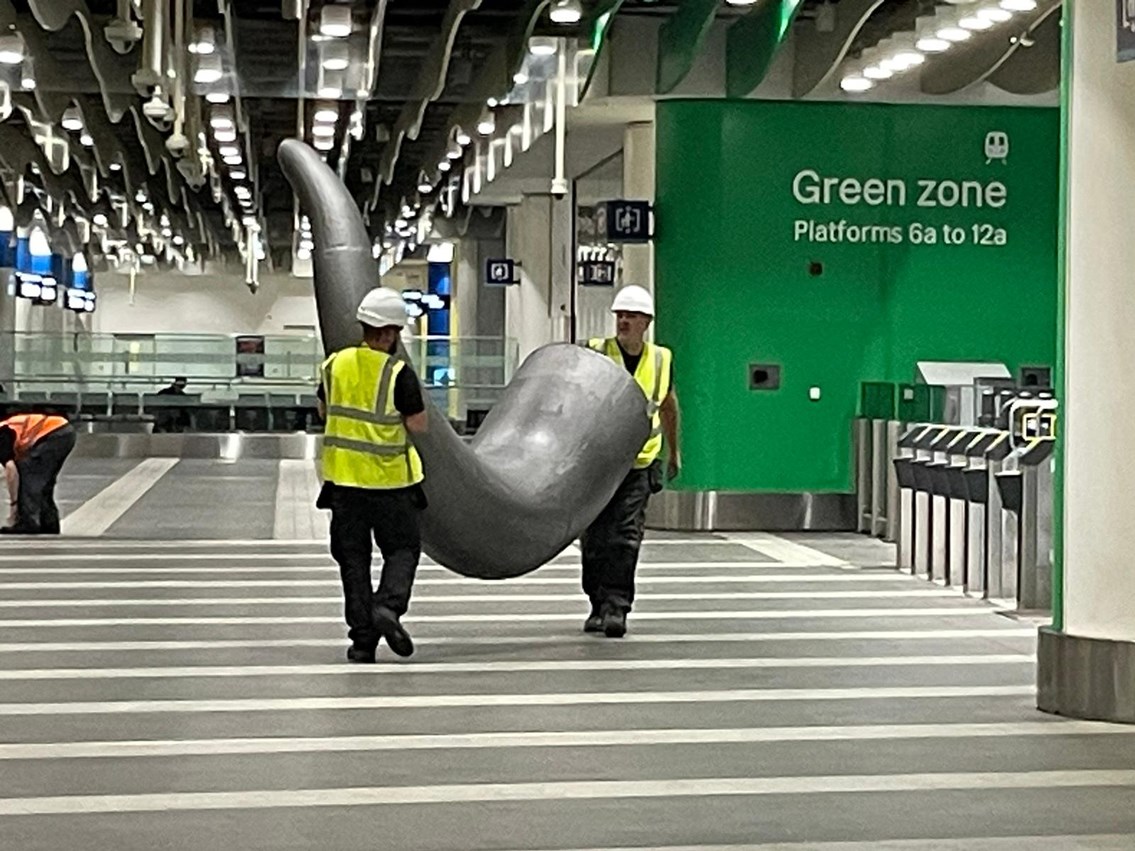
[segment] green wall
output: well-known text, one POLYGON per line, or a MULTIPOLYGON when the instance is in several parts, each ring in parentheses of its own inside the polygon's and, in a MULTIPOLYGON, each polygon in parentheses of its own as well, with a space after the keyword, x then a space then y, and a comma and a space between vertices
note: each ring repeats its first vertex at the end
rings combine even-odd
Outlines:
POLYGON ((851 430, 861 380, 911 381, 917 360, 991 360, 1020 365, 1051 365, 1055 360, 1059 117, 1056 109, 913 106, 712 100, 659 102, 657 110, 657 231, 656 242, 657 338, 675 350, 676 377, 682 402, 684 471, 678 486, 686 489, 845 492, 853 489, 851 430), (780 363, 783 379, 778 391, 750 391, 749 363, 780 363), (831 184, 831 196, 811 204, 813 181, 805 174, 794 192, 797 175, 810 169, 821 178, 854 178, 859 184, 831 184), (842 222, 875 230, 852 241, 838 231, 826 242, 816 226, 842 222), (920 181, 953 181, 942 188, 938 206, 927 206, 920 181), (1008 153, 1004 160, 986 146, 991 131, 1008 135, 1008 153), (934 232, 937 244, 913 243, 911 229, 934 232), (942 228, 951 228, 964 241, 945 245, 942 228), (821 389, 818 402, 809 398, 812 387, 821 389))

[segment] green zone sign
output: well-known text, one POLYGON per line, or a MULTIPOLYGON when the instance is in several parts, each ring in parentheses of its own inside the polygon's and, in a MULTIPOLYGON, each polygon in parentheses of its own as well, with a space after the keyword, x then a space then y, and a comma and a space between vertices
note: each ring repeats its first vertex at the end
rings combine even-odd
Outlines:
POLYGON ((973 154, 964 174, 934 173, 926 166, 934 160, 929 156, 918 166, 921 176, 851 173, 807 166, 795 170, 791 180, 791 196, 796 208, 791 230, 793 242, 808 244, 835 244, 976 246, 993 249, 1007 246, 1012 236, 1005 214, 1011 209, 1013 196, 1009 171, 1010 137, 1006 131, 991 129, 972 141, 973 154))

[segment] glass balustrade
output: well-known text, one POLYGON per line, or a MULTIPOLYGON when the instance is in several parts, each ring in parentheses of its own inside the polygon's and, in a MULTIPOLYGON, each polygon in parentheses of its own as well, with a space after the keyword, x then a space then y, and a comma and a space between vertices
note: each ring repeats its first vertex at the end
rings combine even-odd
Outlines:
MULTIPOLYGON (((148 422, 156 410, 177 406, 212 410, 214 416, 198 418, 207 425, 195 430, 226 430, 230 428, 272 428, 272 409, 310 412, 313 408, 323 354, 317 337, 285 335, 102 334, 14 333, 0 334, 0 384, 5 389, 0 401, 8 408, 44 407, 96 420, 135 418, 148 422), (157 396, 178 377, 187 378, 186 397, 157 396), (257 411, 243 419, 241 411, 257 411)), ((519 349, 516 340, 496 338, 423 338, 414 338, 407 347, 414 367, 435 404, 456 423, 475 423, 491 408, 516 369, 519 349)), ((301 430, 311 416, 287 419, 301 430)))

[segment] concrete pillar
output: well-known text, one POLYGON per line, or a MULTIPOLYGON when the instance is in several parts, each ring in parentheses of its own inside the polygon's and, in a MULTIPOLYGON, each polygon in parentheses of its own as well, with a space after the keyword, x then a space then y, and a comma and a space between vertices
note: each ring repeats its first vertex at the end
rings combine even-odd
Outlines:
MULTIPOLYGON (((651 122, 630 124, 626 128, 624 136, 623 165, 623 192, 626 199, 655 201, 655 124, 651 122)), ((654 286, 654 258, 653 243, 642 245, 624 245, 623 283, 640 285, 653 292, 654 286)))
POLYGON ((12 269, 0 269, 0 383, 10 395, 14 389, 15 363, 15 342, 17 298, 15 294, 12 269))
POLYGON ((1135 496, 1135 461, 1129 436, 1135 419, 1135 395, 1131 394, 1130 366, 1135 360, 1135 289, 1132 285, 1135 251, 1129 225, 1135 182, 1135 63, 1116 62, 1116 6, 1096 0, 1066 0, 1065 38, 1071 38, 1064 101, 1067 136, 1064 316, 1064 382, 1062 556, 1055 578, 1054 627, 1042 629, 1039 648, 1039 708, 1076 717, 1135 722, 1135 524, 1131 523, 1135 496))
POLYGON ((506 243, 507 255, 520 263, 519 274, 521 283, 507 290, 505 302, 505 337, 517 340, 520 363, 534 350, 551 342, 567 340, 569 336, 572 226, 570 199, 559 199, 543 195, 530 195, 508 210, 506 243))

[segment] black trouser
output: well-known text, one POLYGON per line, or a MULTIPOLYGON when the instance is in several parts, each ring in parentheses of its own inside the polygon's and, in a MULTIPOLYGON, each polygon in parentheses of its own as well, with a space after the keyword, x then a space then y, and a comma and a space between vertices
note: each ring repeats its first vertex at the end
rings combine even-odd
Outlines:
POLYGON ((603 511, 581 537, 582 553, 582 586, 594 606, 600 607, 605 603, 630 611, 635 595, 635 572, 645 528, 645 515, 650 496, 657 487, 659 467, 656 461, 651 467, 631 470, 603 511))
POLYGON ((60 530, 60 516, 54 497, 54 492, 60 471, 76 443, 76 433, 71 426, 67 425, 48 434, 36 441, 24 457, 17 462, 19 479, 17 527, 25 531, 58 534, 60 530))
POLYGON ((373 622, 373 609, 383 606, 399 616, 406 614, 421 552, 420 535, 420 513, 424 499, 419 487, 385 491, 342 487, 328 485, 318 505, 331 508, 330 543, 332 556, 339 565, 345 600, 345 619, 349 629, 348 635, 356 646, 376 646, 379 636, 373 622), (371 592, 372 537, 382 554, 383 562, 379 587, 371 592))

